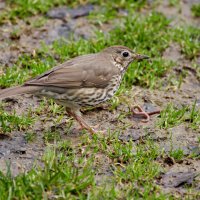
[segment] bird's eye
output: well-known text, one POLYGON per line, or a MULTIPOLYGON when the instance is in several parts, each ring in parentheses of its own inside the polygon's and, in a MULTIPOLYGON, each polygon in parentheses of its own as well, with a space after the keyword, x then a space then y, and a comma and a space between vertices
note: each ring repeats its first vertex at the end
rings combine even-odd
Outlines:
POLYGON ((129 52, 125 51, 122 53, 123 57, 128 57, 129 56, 129 52))

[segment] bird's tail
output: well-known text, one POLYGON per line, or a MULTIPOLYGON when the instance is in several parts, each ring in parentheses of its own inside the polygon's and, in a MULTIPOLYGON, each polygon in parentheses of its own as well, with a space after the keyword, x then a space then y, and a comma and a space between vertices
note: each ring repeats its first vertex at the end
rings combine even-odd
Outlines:
POLYGON ((39 87, 37 86, 15 86, 17 87, 13 87, 6 89, 0 90, 0 99, 4 99, 5 98, 14 96, 24 94, 30 94, 34 93, 33 94, 39 90, 39 87))

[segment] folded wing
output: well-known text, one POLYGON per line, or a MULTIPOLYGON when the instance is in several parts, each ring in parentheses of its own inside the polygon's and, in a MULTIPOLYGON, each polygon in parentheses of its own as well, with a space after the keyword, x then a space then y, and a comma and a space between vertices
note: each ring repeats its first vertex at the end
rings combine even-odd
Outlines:
POLYGON ((112 64, 102 55, 100 58, 98 54, 90 54, 88 55, 80 56, 70 60, 56 67, 33 79, 26 82, 25 85, 44 86, 49 86, 65 88, 72 88, 91 87, 104 88, 108 85, 109 81, 113 76, 113 75, 117 74, 117 69, 116 69, 112 67, 108 67, 112 64))

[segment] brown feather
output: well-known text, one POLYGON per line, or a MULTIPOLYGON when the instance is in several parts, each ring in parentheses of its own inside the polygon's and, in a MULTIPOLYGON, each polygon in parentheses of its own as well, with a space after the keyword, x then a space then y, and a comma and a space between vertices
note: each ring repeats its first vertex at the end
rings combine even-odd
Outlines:
POLYGON ((1 90, 0 91, 0 99, 4 99, 5 98, 14 96, 23 94, 32 93, 30 94, 40 91, 41 88, 37 86, 15 86, 17 87, 12 87, 7 89, 1 90))
POLYGON ((112 77, 118 73, 118 69, 109 68, 106 66, 110 66, 111 59, 107 59, 109 55, 102 54, 100 57, 99 54, 91 54, 77 57, 68 61, 58 66, 31 80, 26 82, 25 85, 49 86, 60 87, 68 89, 75 88, 89 87, 105 88, 108 84, 112 77))

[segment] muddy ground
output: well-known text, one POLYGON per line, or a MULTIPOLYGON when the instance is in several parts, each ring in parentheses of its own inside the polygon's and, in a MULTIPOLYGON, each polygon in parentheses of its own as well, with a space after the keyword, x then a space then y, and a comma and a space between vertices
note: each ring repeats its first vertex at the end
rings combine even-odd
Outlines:
MULTIPOLYGON (((69 38, 70 32, 75 33, 76 37, 92 37, 92 33, 95 29, 94 25, 89 24, 86 16, 90 10, 95 9, 91 5, 80 10, 74 10, 73 12, 63 13, 62 8, 51 10, 47 15, 48 17, 45 22, 41 27, 34 27, 20 20, 15 25, 11 24, 5 24, 0 27, 0 65, 10 67, 22 53, 34 53, 34 50, 40 47, 42 42, 50 44, 55 40, 61 37, 69 38), (20 30, 19 37, 15 38, 10 34, 16 29, 20 30), (70 21, 66 20, 68 15, 72 15, 70 21)), ((100 124, 100 129, 104 129, 109 126, 111 130, 120 130, 119 136, 121 140, 133 140, 136 144, 138 140, 144 139, 150 135, 163 151, 168 152, 172 149, 176 149, 181 148, 186 156, 194 152, 200 154, 200 149, 198 139, 200 133, 187 128, 187 124, 182 124, 166 130, 158 129, 157 122, 159 115, 151 117, 150 122, 144 123, 140 120, 136 119, 131 116, 118 120, 119 113, 128 111, 128 107, 125 103, 112 112, 107 109, 96 109, 84 112, 84 118, 92 125, 100 124), (127 129, 123 129, 124 124, 133 124, 127 129)), ((178 62, 171 72, 175 74, 180 73, 185 67, 187 74, 180 88, 170 88, 166 91, 146 89, 135 85, 127 96, 131 99, 132 104, 136 103, 142 106, 147 110, 153 111, 165 108, 170 101, 176 105, 192 105, 196 99, 196 106, 200 110, 200 83, 194 71, 190 70, 191 62, 184 57, 181 53, 180 47, 176 44, 171 44, 169 48, 162 54, 164 58, 178 62)), ((27 142, 25 136, 27 132, 19 131, 14 131, 8 136, 2 135, 0 139, 0 169, 5 172, 9 161, 10 162, 11 170, 14 176, 21 172, 29 170, 33 165, 39 161, 44 152, 46 145, 44 141, 43 131, 55 129, 55 125, 53 121, 54 117, 50 117, 43 113, 36 121, 30 131, 36 133, 36 139, 32 142, 27 142)), ((196 176, 200 171, 200 160, 187 158, 176 163, 172 158, 163 158, 158 161, 164 166, 165 171, 158 181, 158 184, 163 186, 163 190, 167 192, 174 192, 184 194, 186 190, 183 185, 195 180, 196 184, 196 190, 200 189, 200 177, 196 176)), ((191 16, 190 6, 197 1, 190 1, 188 0, 181 3, 181 8, 171 7, 164 1, 155 9, 170 18, 174 18, 172 26, 185 23, 200 26, 200 20, 191 16)), ((10 100, 7 105, 6 110, 15 110, 18 115, 28 111, 30 107, 34 110, 38 107, 41 100, 31 96, 16 97, 10 100)), ((74 122, 70 132, 66 134, 64 126, 57 127, 61 138, 68 139, 76 146, 81 133, 75 132, 73 127, 78 125, 74 122)), ((36 16, 29 19, 30 23, 41 17, 36 16)), ((102 27, 104 31, 109 30, 111 26, 107 25, 102 27)), ((67 115, 63 118, 63 122, 69 120, 67 115)), ((200 56, 197 60, 197 64, 200 65, 200 56)), ((4 6, 1 2, 0 8, 4 6)), ((105 105, 109 106, 109 102, 105 105)), ((107 173, 105 168, 105 174, 107 173)))

